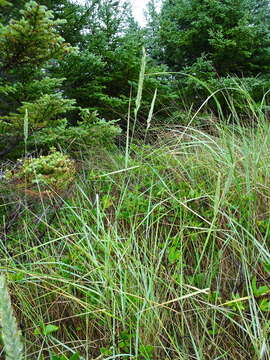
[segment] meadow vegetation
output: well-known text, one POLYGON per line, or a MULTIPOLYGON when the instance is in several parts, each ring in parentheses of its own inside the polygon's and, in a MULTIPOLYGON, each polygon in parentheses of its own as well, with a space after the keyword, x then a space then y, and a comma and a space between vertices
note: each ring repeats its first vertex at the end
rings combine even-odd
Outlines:
POLYGON ((89 1, 85 7, 65 0, 44 2, 51 11, 33 1, 28 2, 22 11, 19 3, 0 0, 2 6, 0 36, 0 165, 0 321, 1 325, 0 358, 11 360, 101 360, 124 359, 149 360, 207 359, 268 360, 270 351, 270 216, 270 136, 268 90, 268 35, 266 25, 268 1, 174 1, 164 1, 159 14, 154 0, 148 2, 148 25, 141 30, 130 14, 123 19, 123 11, 128 12, 128 3, 89 1), (256 15, 253 26, 260 51, 256 53, 244 33, 250 29, 251 14, 256 15), (219 58, 237 48, 236 59, 221 63, 219 58), (205 47, 192 52, 200 33, 205 47), (186 37, 177 39, 174 27, 186 37), (199 22, 194 25, 194 10, 199 22), (206 29, 212 22, 213 28, 207 33, 206 29))

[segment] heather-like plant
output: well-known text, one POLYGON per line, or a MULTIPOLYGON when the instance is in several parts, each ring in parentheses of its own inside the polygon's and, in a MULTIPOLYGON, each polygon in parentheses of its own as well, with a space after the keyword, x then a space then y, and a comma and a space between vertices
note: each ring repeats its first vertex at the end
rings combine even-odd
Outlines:
POLYGON ((74 181, 75 173, 76 173, 75 162, 65 155, 52 148, 52 153, 48 155, 36 158, 32 158, 21 160, 21 165, 18 171, 14 173, 10 171, 6 173, 5 178, 19 185, 19 187, 45 189, 53 188, 55 190, 64 190, 74 181))

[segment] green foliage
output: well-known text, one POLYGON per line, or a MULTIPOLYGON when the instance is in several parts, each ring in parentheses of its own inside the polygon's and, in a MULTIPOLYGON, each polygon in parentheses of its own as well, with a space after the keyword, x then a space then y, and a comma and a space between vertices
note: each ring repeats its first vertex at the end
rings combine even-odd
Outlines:
POLYGON ((175 81, 176 86, 179 96, 184 100, 185 104, 193 105, 196 109, 206 101, 205 109, 211 110, 222 117, 222 115, 239 116, 248 117, 253 116, 252 112, 251 103, 253 103, 253 106, 264 111, 268 111, 268 96, 266 95, 269 88, 269 80, 268 76, 249 77, 225 76, 220 78, 216 72, 212 61, 208 60, 206 56, 202 56, 195 61, 193 65, 183 68, 184 76, 175 81))
POLYGON ((52 355, 50 359, 51 360, 80 360, 81 358, 79 353, 74 353, 74 354, 69 357, 68 357, 64 355, 59 355, 61 356, 56 355, 52 355))
POLYGON ((269 287, 265 285, 257 287, 257 282, 255 276, 252 280, 252 287, 253 293, 255 297, 259 297, 263 295, 265 295, 270 292, 270 288, 269 287))
MULTIPOLYGON (((134 341, 136 337, 136 334, 129 333, 128 331, 122 331, 119 335, 119 339, 117 345, 117 349, 102 347, 100 351, 102 355, 108 357, 112 356, 114 352, 118 352, 124 354, 130 354, 135 351, 134 350, 134 341)), ((154 347, 150 345, 140 345, 138 351, 138 356, 136 356, 136 359, 141 360, 152 360, 154 359, 153 355, 154 347)))
POLYGON ((161 16, 156 9, 156 1, 149 1, 149 25, 143 32, 133 19, 127 2, 90 0, 84 5, 73 4, 69 0, 29 2, 21 13, 25 1, 14 1, 1 15, 0 85, 0 157, 21 159, 16 162, 4 161, 0 174, 1 268, 8 272, 19 318, 26 338, 26 358, 38 357, 57 360, 133 358, 137 360, 203 358, 264 358, 269 352, 269 233, 269 188, 270 132, 265 114, 268 109, 268 98, 263 94, 269 87, 268 20, 269 16, 268 1, 238 0, 188 0, 164 1, 161 16), (129 129, 136 128, 131 138, 127 130, 125 154, 113 144, 120 132, 116 119, 120 117, 124 128, 128 109, 129 129), (237 126, 244 115, 253 123, 249 129, 237 126), (170 101, 175 101, 172 119, 166 119, 170 101), (139 132, 133 118, 144 122, 146 130, 139 132), (42 6, 45 2, 55 13, 57 20, 42 6), (203 126, 206 131, 190 128, 190 124, 203 126), (146 48, 141 66, 141 51, 144 41, 146 48), (235 120, 233 125, 220 124, 227 119, 235 120), (180 70, 181 74, 163 73, 172 70, 180 70), (159 129, 155 121, 158 117, 163 123, 159 129), (66 40, 78 49, 71 49, 66 40), (208 114, 214 110, 218 117, 208 114), (22 190, 24 196, 16 196, 22 190))
MULTIPOLYGON (((195 357, 198 352, 218 358, 230 353, 230 357, 248 358, 269 350, 269 295, 267 291, 269 271, 268 176, 270 138, 269 125, 265 124, 265 128, 244 129, 234 126, 214 127, 214 135, 191 128, 174 127, 167 131, 159 128, 159 143, 147 145, 135 138, 129 152, 129 167, 125 167, 125 155, 122 150, 111 152, 94 151, 87 156, 70 195, 57 202, 31 202, 21 198, 22 208, 17 208, 15 204, 7 204, 5 208, 14 206, 13 217, 5 217, 4 226, 7 240, 0 249, 3 260, 3 267, 13 271, 10 276, 16 298, 23 304, 17 314, 25 321, 27 353, 39 352, 41 356, 68 359, 78 350, 83 358, 102 358, 133 357, 141 360, 189 358, 195 357), (85 348, 84 340, 89 335, 98 346, 85 348), (254 325, 261 328, 261 338, 254 337, 254 325)), ((83 116, 95 122, 95 114, 85 112, 83 116)))
POLYGON ((110 150, 115 149, 114 140, 121 132, 120 128, 116 124, 117 121, 105 121, 104 119, 100 119, 97 112, 92 112, 88 109, 81 109, 80 114, 80 119, 75 126, 69 125, 66 119, 59 120, 56 127, 45 127, 29 139, 28 146, 33 148, 37 146, 44 149, 48 149, 53 146, 63 150, 63 149, 74 154, 80 155, 83 153, 102 148, 110 150))
POLYGON ((64 39, 57 33, 57 26, 64 21, 54 20, 52 12, 48 11, 44 6, 40 6, 35 1, 31 1, 26 4, 25 9, 21 11, 21 19, 11 21, 8 25, 1 28, 0 39, 0 58, 2 71, 8 72, 12 71, 13 72, 19 67, 31 67, 32 70, 43 65, 46 61, 63 55, 69 52, 71 48, 66 44, 64 39))
POLYGON ((9 4, 11 3, 6 0, 1 0, 0 2, 0 6, 4 6, 11 5, 9 4))
POLYGON ((85 38, 84 34, 85 30, 89 24, 89 17, 92 11, 92 6, 82 6, 80 3, 69 0, 39 0, 39 3, 46 6, 56 17, 62 21, 58 27, 59 33, 65 40, 65 41, 73 46, 80 47, 83 45, 85 38))
MULTIPOLYGON (((84 29, 84 35, 78 44, 80 48, 79 52, 70 55, 66 57, 60 62, 59 67, 51 67, 51 71, 54 76, 67 78, 63 85, 63 89, 65 96, 76 99, 77 103, 80 107, 86 107, 94 110, 98 110, 101 115, 111 120, 127 111, 130 88, 129 81, 133 81, 137 79, 140 66, 140 54, 142 43, 142 39, 140 39, 140 32, 132 18, 129 5, 126 1, 122 3, 113 1, 89 1, 84 8, 84 16, 83 20, 87 22, 84 29)), ((76 113, 71 114, 76 117, 76 113)), ((78 33, 77 27, 75 32, 78 33)))
POLYGON ((266 298, 264 298, 260 300, 259 305, 260 310, 266 312, 270 312, 270 300, 266 298))
POLYGON ((73 182, 76 171, 75 167, 75 163, 66 156, 52 149, 52 153, 46 156, 41 156, 37 158, 33 158, 21 160, 21 165, 18 170, 14 173, 12 171, 6 172, 5 177, 6 180, 13 182, 20 187, 40 190, 54 189, 55 191, 64 190, 73 182))
POLYGON ((47 94, 42 96, 34 102, 23 102, 23 105, 18 109, 18 113, 11 113, 10 115, 3 117, 2 123, 0 123, 0 128, 3 133, 8 133, 12 134, 21 133, 23 128, 23 121, 26 110, 28 111, 29 123, 29 129, 32 134, 35 130, 39 130, 45 127, 56 127, 61 121, 58 116, 72 109, 73 109, 74 100, 64 99, 61 95, 57 94, 47 94))
POLYGON ((256 74, 269 71, 269 24, 267 20, 269 17, 269 9, 268 2, 262 3, 258 5, 258 1, 240 0, 230 1, 208 0, 210 1, 190 0, 187 1, 179 0, 172 2, 168 0, 164 2, 161 15, 160 36, 160 41, 164 48, 164 61, 174 69, 179 71, 185 66, 190 66, 200 57, 205 53, 212 62, 215 70, 221 77, 230 73, 248 76, 251 74, 256 74))
MULTIPOLYGON (((78 149, 82 146, 110 146, 114 138, 119 132, 113 122, 108 124, 103 120, 91 120, 91 115, 81 117, 80 113, 86 114, 88 110, 82 110, 74 104, 77 99, 77 104, 83 107, 93 107, 97 105, 104 87, 104 63, 95 55, 87 51, 85 56, 71 48, 64 40, 59 32, 65 21, 61 20, 54 20, 52 12, 32 1, 30 1, 21 12, 21 19, 12 21, 1 29, 0 39, 2 43, 0 58, 1 71, 4 75, 0 89, 2 96, 0 107, 1 118, 0 123, 0 156, 19 157, 23 150, 23 132, 25 113, 28 112, 28 126, 27 149, 32 150, 40 149, 47 150, 52 146, 60 148, 78 149), (58 68, 57 77, 59 72, 67 74, 69 78, 52 78, 49 73, 58 68), (64 64, 68 64, 66 70, 62 71, 64 64), (92 63, 92 72, 88 69, 92 63), (59 63, 64 56, 63 62, 59 63), (100 72, 100 79, 97 78, 100 72), (68 121, 64 116, 68 116, 68 121)), ((78 18, 82 7, 76 7, 78 18)), ((58 9, 63 17, 61 5, 58 9)), ((55 8, 51 3, 50 8, 55 8)))
POLYGON ((232 301, 227 302, 226 305, 230 307, 233 311, 238 312, 240 312, 246 310, 246 307, 244 302, 239 294, 237 293, 232 295, 232 301))
MULTIPOLYGON (((85 8, 88 23, 85 27, 84 35, 79 44, 79 51, 69 55, 60 61, 58 67, 51 66, 50 71, 53 76, 65 78, 62 88, 66 97, 76 99, 77 104, 81 107, 97 110, 101 116, 109 120, 121 117, 121 126, 126 127, 125 115, 128 109, 130 99, 135 102, 137 84, 141 63, 141 51, 145 40, 144 33, 133 20, 128 2, 102 1, 89 1, 85 8)), ((171 88, 169 83, 153 77, 145 77, 144 97, 145 109, 149 107, 156 87, 159 87, 159 94, 160 104, 168 103, 171 96, 171 88)), ((155 66, 150 58, 145 69, 147 73, 162 72, 164 68, 155 66)), ((78 119, 78 112, 73 112, 71 120, 78 119)), ((146 117, 141 116, 146 122, 146 117)), ((167 77, 163 76, 162 80, 167 77)))
POLYGON ((55 325, 51 324, 45 325, 46 324, 41 324, 40 328, 35 329, 34 334, 34 335, 38 335, 47 336, 58 331, 59 329, 59 327, 55 325))
POLYGON ((49 126, 55 127, 59 119, 59 115, 63 114, 73 108, 74 101, 63 98, 61 94, 57 90, 63 80, 50 79, 46 75, 45 69, 47 62, 60 57, 70 52, 71 48, 58 33, 57 27, 64 22, 62 21, 54 20, 52 12, 48 11, 45 7, 38 4, 33 1, 29 1, 21 12, 21 18, 18 20, 12 20, 5 26, 1 26, 0 39, 0 70, 2 75, 0 111, 1 116, 0 123, 0 154, 4 156, 20 146, 23 140, 22 136, 25 112, 28 111, 28 118, 29 134, 33 134, 44 127, 49 126))
POLYGON ((161 62, 161 54, 159 41, 158 36, 160 28, 160 18, 158 10, 158 4, 161 2, 158 0, 149 0, 147 3, 146 19, 147 21, 146 26, 144 30, 145 34, 145 45, 152 58, 158 63, 160 64, 161 62))
MULTIPOLYGON (((269 63, 270 47, 269 36, 270 30, 268 21, 270 14, 268 1, 258 2, 254 0, 219 1, 179 0, 172 2, 168 0, 163 3, 155 39, 162 50, 159 54, 155 50, 154 55, 159 61, 164 62, 172 71, 181 72, 180 76, 174 75, 176 87, 179 91, 180 99, 189 107, 194 104, 197 109, 212 94, 218 93, 217 98, 225 115, 234 111, 240 116, 246 114, 245 97, 237 89, 240 84, 246 88, 252 100, 256 103, 260 103, 269 87, 269 63), (228 103, 227 95, 233 100, 233 104, 228 103), (225 97, 222 91, 226 88, 225 97)), ((220 115, 220 111, 213 98, 206 104, 211 110, 220 115)))

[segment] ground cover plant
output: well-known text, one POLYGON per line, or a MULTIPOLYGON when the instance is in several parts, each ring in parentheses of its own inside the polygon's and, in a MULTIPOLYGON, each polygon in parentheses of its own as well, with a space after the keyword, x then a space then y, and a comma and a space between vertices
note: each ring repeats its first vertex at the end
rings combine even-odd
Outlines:
MULTIPOLYGON (((140 29, 130 14, 124 21, 120 11, 128 10, 128 3, 90 1, 84 6, 65 1, 46 3, 62 21, 57 20, 47 8, 33 1, 10 4, 2 0, 0 38, 0 71, 3 76, 0 85, 0 155, 1 159, 0 184, 0 358, 11 360, 87 360, 134 359, 138 360, 239 359, 268 360, 270 351, 270 219, 269 215, 270 139, 267 88, 268 66, 262 68, 263 76, 257 72, 265 57, 259 59, 248 49, 251 43, 236 36, 231 39, 226 20, 234 20, 234 27, 250 29, 250 11, 256 15, 255 29, 263 46, 261 55, 267 53, 267 29, 261 27, 267 17, 267 2, 215 2, 210 10, 208 1, 164 2, 160 14, 155 7, 155 1, 149 1, 149 22, 145 29, 140 29), (166 26, 172 26, 173 12, 181 6, 189 16, 184 28, 181 16, 176 20, 189 39, 195 9, 200 14, 199 30, 213 17, 213 29, 209 32, 201 31, 204 41, 223 53, 222 35, 231 47, 244 40, 246 51, 241 50, 238 59, 248 57, 247 72, 230 74, 233 64, 229 62, 229 70, 217 76, 214 61, 220 53, 201 54, 209 48, 197 49, 193 60, 176 68, 162 59, 159 50, 161 35, 166 39, 166 26), (242 3, 240 23, 235 25, 235 17, 242 3), (214 34, 218 37, 220 47, 208 38, 214 34), (129 53, 136 39, 140 40, 131 57, 129 53), (32 44, 32 31, 38 40, 32 44), (141 51, 143 41, 147 47, 141 51)), ((175 61, 177 54, 168 58, 175 61)))

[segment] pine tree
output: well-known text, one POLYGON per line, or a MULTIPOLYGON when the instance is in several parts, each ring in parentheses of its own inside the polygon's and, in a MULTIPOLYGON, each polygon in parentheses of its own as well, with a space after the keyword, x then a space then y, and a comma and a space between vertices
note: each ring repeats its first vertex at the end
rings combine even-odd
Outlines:
POLYGON ((150 0, 147 4, 147 9, 145 15, 147 23, 145 30, 146 47, 149 53, 153 59, 157 61, 157 63, 161 63, 162 59, 162 53, 159 42, 158 36, 160 29, 160 15, 158 11, 158 8, 160 4, 160 0, 150 0))
POLYGON ((186 66, 190 66, 203 55, 207 55, 207 59, 212 61, 215 71, 221 76, 228 74, 228 73, 247 76, 269 71, 270 57, 270 24, 268 20, 270 13, 269 1, 259 2, 255 0, 165 0, 161 11, 160 44, 164 50, 163 60, 173 69, 177 71, 181 70, 186 66))
POLYGON ((29 131, 31 135, 46 126, 56 126, 59 121, 59 115, 72 109, 74 100, 64 99, 58 90, 63 80, 50 78, 47 76, 46 67, 49 62, 54 62, 69 53, 72 49, 58 33, 57 28, 64 20, 55 20, 51 11, 31 0, 26 4, 24 9, 20 11, 22 17, 17 20, 10 20, 8 24, 0 28, 0 71, 1 75, 0 90, 0 156, 4 156, 22 143, 22 137, 25 112, 27 108, 29 115, 29 131))
MULTIPOLYGON (((58 32, 65 40, 72 45, 78 45, 83 38, 83 30, 87 25, 91 8, 87 8, 71 0, 37 0, 38 4, 46 6, 47 10, 51 10, 56 18, 60 20, 65 20, 60 24, 58 24, 58 32)), ((23 10, 26 4, 30 0, 12 0, 12 6, 7 7, 2 7, 0 16, 4 25, 7 25, 10 20, 13 19, 18 20, 20 17, 20 11, 23 10)))
POLYGON ((51 69, 53 75, 62 78, 66 78, 62 88, 66 97, 71 97, 76 99, 78 105, 82 107, 88 107, 94 110, 98 110, 100 114, 108 119, 114 119, 127 112, 131 84, 137 81, 140 68, 141 49, 144 41, 142 32, 134 20, 129 2, 125 1, 123 2, 108 0, 97 1, 93 0, 86 3, 84 13, 88 15, 88 20, 83 32, 84 37, 79 47, 79 52, 66 56, 60 63, 59 67, 55 67, 51 69))

